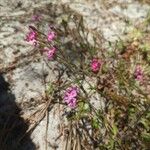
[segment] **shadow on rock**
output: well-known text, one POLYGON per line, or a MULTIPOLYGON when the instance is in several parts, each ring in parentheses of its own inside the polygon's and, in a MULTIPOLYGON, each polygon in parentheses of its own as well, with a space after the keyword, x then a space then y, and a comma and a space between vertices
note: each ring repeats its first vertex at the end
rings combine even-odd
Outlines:
POLYGON ((34 150, 36 149, 35 146, 29 136, 29 135, 24 136, 28 128, 28 124, 20 117, 20 111, 21 111, 15 102, 15 97, 11 92, 9 88, 9 84, 5 81, 2 75, 0 73, 0 150, 34 150))

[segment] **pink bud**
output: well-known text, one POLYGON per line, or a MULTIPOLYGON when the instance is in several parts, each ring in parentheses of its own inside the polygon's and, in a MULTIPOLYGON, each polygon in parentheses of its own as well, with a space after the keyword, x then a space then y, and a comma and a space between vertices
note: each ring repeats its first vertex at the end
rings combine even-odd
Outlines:
POLYGON ((139 81, 143 81, 143 78, 144 74, 142 69, 141 66, 137 65, 134 73, 135 79, 139 81))
POLYGON ((97 73, 99 70, 102 64, 103 63, 99 60, 95 58, 94 57, 91 63, 91 68, 94 73, 97 73))
POLYGON ((48 41, 50 41, 51 42, 56 36, 55 32, 52 31, 48 33, 47 37, 48 41))

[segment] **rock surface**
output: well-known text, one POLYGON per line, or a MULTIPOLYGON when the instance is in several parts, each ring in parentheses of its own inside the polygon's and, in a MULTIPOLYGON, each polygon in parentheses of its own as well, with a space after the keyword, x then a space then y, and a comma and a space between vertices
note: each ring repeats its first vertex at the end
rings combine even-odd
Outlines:
MULTIPOLYGON (((28 45, 25 41, 25 34, 27 30, 28 25, 32 24, 31 17, 34 13, 34 11, 37 7, 39 9, 47 5, 52 2, 58 4, 63 4, 67 5, 74 11, 80 13, 84 17, 85 25, 90 29, 94 29, 103 35, 106 40, 110 41, 114 41, 118 39, 118 37, 124 37, 125 30, 130 31, 134 26, 142 21, 146 17, 147 13, 150 9, 150 5, 140 3, 135 0, 111 0, 107 2, 103 0, 44 0, 27 0, 23 1, 17 0, 1 0, 0 3, 0 71, 8 82, 10 83, 12 92, 15 95, 16 103, 20 105, 24 112, 28 114, 37 110, 38 106, 36 106, 37 102, 42 104, 42 99, 41 95, 44 96, 45 87, 42 80, 43 64, 41 57, 38 53, 32 53, 34 50, 32 46, 28 45), (130 27, 129 25, 127 29, 127 22, 130 22, 130 27)), ((58 125, 62 122, 60 121, 61 117, 58 114, 58 109, 56 106, 50 113, 49 119, 48 142, 59 145, 57 149, 62 150, 62 145, 61 140, 56 142, 55 139, 59 136, 58 125)), ((44 150, 45 148, 45 135, 46 117, 41 122, 35 129, 31 135, 31 138, 35 144, 37 148, 35 149, 44 150)), ((52 72, 48 72, 48 68, 44 67, 44 71, 49 74, 49 80, 54 80, 55 76, 52 76, 52 72)), ((49 150, 53 149, 50 145, 48 148, 49 150)), ((49 14, 45 14, 45 17, 49 16, 49 14)))

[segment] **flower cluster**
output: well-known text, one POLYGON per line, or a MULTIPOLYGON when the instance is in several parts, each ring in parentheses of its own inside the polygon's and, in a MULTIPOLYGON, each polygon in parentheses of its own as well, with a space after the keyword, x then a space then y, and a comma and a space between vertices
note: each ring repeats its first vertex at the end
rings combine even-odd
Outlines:
MULTIPOLYGON (((37 38, 38 32, 35 27, 31 26, 29 26, 29 31, 26 36, 26 41, 31 43, 32 44, 36 46, 37 44, 37 38)), ((44 48, 44 50, 42 51, 46 52, 46 53, 48 60, 51 60, 54 56, 56 52, 56 49, 53 45, 53 43, 51 48, 44 48)), ((50 30, 47 35, 47 40, 50 42, 52 42, 56 36, 56 33, 54 31, 50 30)), ((37 15, 34 15, 33 18, 33 20, 37 20, 41 18, 38 18, 41 16, 37 15)))
POLYGON ((141 66, 137 65, 134 73, 135 79, 139 81, 143 81, 143 76, 144 74, 142 69, 141 66))
POLYGON ((95 73, 97 73, 99 70, 102 64, 102 63, 99 59, 95 58, 94 57, 91 63, 91 70, 95 73))
POLYGON ((78 88, 76 87, 69 87, 65 92, 64 96, 64 100, 68 105, 69 107, 74 108, 76 107, 77 102, 78 88))

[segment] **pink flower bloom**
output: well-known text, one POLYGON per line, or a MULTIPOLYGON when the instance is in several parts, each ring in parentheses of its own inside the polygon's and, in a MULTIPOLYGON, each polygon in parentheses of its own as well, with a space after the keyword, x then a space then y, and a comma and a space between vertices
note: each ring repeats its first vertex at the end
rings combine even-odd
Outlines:
POLYGON ((35 47, 37 44, 37 39, 36 41, 37 33, 35 31, 31 30, 30 30, 26 37, 26 41, 32 43, 35 47))
POLYGON ((35 31, 29 30, 31 31, 27 34, 26 39, 26 41, 29 42, 37 39, 36 38, 37 35, 35 31))
POLYGON ((32 21, 40 21, 42 17, 40 16, 42 15, 33 15, 32 17, 32 21))
POLYGON ((54 56, 56 52, 56 48, 54 47, 50 48, 46 48, 43 50, 47 52, 47 56, 50 61, 54 56))
POLYGON ((141 75, 139 75, 135 78, 139 81, 142 81, 143 80, 143 76, 141 75))
POLYGON ((47 37, 48 41, 50 41, 51 42, 56 36, 55 32, 52 31, 48 33, 47 37))
POLYGON ((77 87, 72 87, 68 88, 65 92, 64 96, 64 100, 68 105, 69 107, 74 108, 76 107, 77 99, 78 90, 77 87))
POLYGON ((91 63, 91 68, 93 72, 97 73, 99 70, 102 64, 100 61, 101 60, 99 60, 95 58, 94 58, 91 63))
POLYGON ((77 104, 76 98, 72 98, 68 104, 69 107, 71 108, 75 108, 76 106, 76 102, 77 104))
POLYGON ((139 81, 143 81, 143 78, 144 74, 142 70, 141 66, 137 65, 134 73, 135 79, 139 81))

